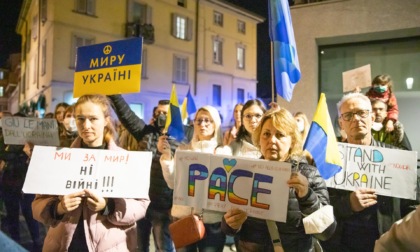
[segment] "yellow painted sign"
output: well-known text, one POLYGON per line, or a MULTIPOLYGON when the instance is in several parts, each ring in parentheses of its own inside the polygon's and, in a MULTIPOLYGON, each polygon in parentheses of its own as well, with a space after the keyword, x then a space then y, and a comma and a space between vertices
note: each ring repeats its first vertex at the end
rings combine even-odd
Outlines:
POLYGON ((134 38, 130 39, 80 47, 77 50, 77 56, 76 69, 74 77, 74 97, 79 97, 85 94, 101 94, 108 95, 112 94, 133 93, 140 92, 142 64, 142 38, 134 38))

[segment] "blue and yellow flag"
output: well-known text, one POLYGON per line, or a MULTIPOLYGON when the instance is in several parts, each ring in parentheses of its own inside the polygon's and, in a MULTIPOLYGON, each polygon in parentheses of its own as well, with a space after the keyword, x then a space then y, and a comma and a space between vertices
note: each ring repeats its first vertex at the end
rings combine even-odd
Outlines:
POLYGON ((304 149, 310 152, 321 175, 325 180, 333 176, 342 169, 342 165, 336 138, 326 102, 325 94, 321 93, 320 99, 304 146, 304 149))
POLYGON ((197 111, 195 103, 192 96, 190 92, 190 88, 189 88, 187 93, 186 97, 185 97, 181 107, 182 120, 184 121, 188 116, 196 112, 197 111))
POLYGON ((296 45, 292 23, 289 7, 288 0, 268 0, 269 16, 269 33, 272 44, 272 54, 274 80, 276 87, 277 93, 286 100, 290 102, 291 101, 294 87, 300 79, 301 74, 296 47, 296 45))
POLYGON ((167 118, 165 126, 165 131, 166 131, 168 135, 174 137, 178 142, 182 141, 184 137, 184 133, 182 120, 179 105, 178 99, 177 97, 175 85, 173 85, 171 94, 170 99, 170 108, 168 112, 167 118))

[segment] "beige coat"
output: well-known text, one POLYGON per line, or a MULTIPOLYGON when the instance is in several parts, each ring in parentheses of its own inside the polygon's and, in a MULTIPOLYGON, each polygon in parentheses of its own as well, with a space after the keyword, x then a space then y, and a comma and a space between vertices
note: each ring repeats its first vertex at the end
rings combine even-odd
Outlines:
MULTIPOLYGON (((148 206, 150 202, 149 198, 137 199, 127 199, 117 198, 113 199, 115 206, 114 212, 109 215, 105 216, 93 211, 88 208, 84 201, 76 210, 65 214, 61 220, 57 220, 51 216, 50 209, 51 205, 59 201, 58 196, 46 195, 37 195, 32 204, 33 215, 36 220, 46 225, 50 226, 47 233, 44 243, 43 251, 67 251, 72 239, 80 218, 84 219, 83 225, 87 244, 89 251, 135 251, 137 246, 136 221, 144 217, 148 206)), ((123 150, 116 146, 113 141, 108 144, 109 149, 116 150, 123 150)), ((71 147, 81 147, 81 139, 77 138, 71 147)))

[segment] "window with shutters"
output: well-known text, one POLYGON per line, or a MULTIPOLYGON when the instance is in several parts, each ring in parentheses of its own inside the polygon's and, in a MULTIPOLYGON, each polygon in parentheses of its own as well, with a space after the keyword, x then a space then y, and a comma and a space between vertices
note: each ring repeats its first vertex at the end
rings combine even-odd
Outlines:
POLYGON ((94 0, 75 0, 75 10, 73 11, 80 13, 88 15, 95 15, 95 9, 96 1, 94 0))
POLYGON ((141 75, 142 79, 146 79, 148 78, 147 75, 147 49, 143 48, 142 53, 142 71, 141 75))
POLYGON ((42 45, 42 55, 41 70, 41 74, 42 76, 46 74, 46 69, 47 53, 47 40, 44 40, 43 44, 42 45))
POLYGON ((172 17, 172 36, 179 39, 186 40, 188 41, 192 39, 192 20, 185 16, 180 15, 173 12, 172 17))
POLYGON ((77 48, 81 46, 91 45, 95 43, 95 39, 91 37, 87 37, 79 35, 73 35, 72 39, 71 54, 70 60, 71 60, 70 64, 70 68, 75 68, 76 62, 76 58, 77 48))
POLYGON ((240 69, 245 69, 245 48, 243 46, 239 45, 237 47, 237 68, 240 69))
POLYGON ((214 38, 213 41, 213 63, 217 64, 222 65, 223 61, 223 41, 219 38, 214 38))
POLYGON ((152 9, 149 5, 142 3, 137 2, 135 1, 131 1, 130 3, 130 7, 128 13, 128 22, 142 25, 147 24, 152 24, 152 9))
POLYGON ((188 83, 188 57, 176 55, 174 56, 173 73, 173 82, 177 83, 186 84, 188 83))
POLYGON ((214 12, 213 16, 214 22, 215 25, 223 27, 223 14, 219 12, 215 11, 214 12))
POLYGON ((40 1, 41 7, 41 20, 43 24, 47 21, 47 0, 42 0, 40 1))
POLYGON ((246 23, 244 21, 238 20, 237 24, 238 32, 242 34, 245 34, 246 32, 246 23))

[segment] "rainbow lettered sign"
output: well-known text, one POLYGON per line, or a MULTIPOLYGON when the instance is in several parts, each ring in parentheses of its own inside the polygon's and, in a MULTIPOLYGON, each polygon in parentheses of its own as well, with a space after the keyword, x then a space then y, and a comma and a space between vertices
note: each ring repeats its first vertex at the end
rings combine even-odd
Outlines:
POLYGON ((124 40, 104 43, 100 44, 79 47, 77 50, 76 63, 76 67, 74 79, 74 97, 79 97, 85 94, 115 94, 140 92, 140 88, 142 64, 142 39, 137 37, 124 40))
POLYGON ((239 208, 247 212, 249 216, 283 222, 286 221, 289 192, 289 188, 287 182, 291 175, 291 165, 288 163, 219 155, 215 155, 188 151, 176 151, 175 168, 174 204, 190 206, 224 212, 234 207, 239 208))

